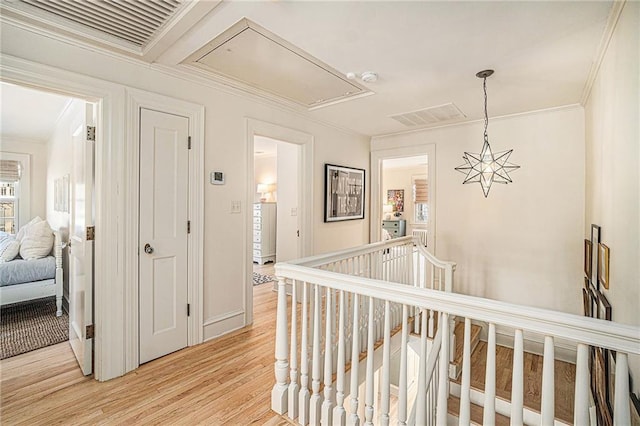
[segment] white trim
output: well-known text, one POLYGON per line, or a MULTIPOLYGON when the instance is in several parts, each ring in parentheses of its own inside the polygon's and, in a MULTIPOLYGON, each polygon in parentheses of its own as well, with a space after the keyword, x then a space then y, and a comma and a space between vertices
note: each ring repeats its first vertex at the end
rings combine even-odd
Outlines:
POLYGON ((97 380, 104 381, 124 374, 123 343, 124 316, 123 309, 124 278, 122 268, 124 258, 123 243, 125 235, 123 227, 119 226, 119 220, 124 214, 123 195, 118 189, 122 179, 122 149, 125 143, 123 135, 123 119, 124 89, 120 86, 79 74, 2 54, 0 65, 0 77, 2 81, 83 99, 97 104, 98 112, 95 158, 95 224, 96 228, 94 282, 94 322, 96 335, 94 353, 94 376, 97 380))
POLYGON ((237 310, 215 316, 209 319, 204 323, 204 327, 215 324, 221 321, 238 316, 238 315, 242 315, 246 312, 243 310, 237 310))
POLYGON ((125 148, 126 165, 124 191, 127 207, 123 225, 126 230, 125 245, 125 268, 126 283, 124 300, 125 308, 125 366, 126 372, 136 369, 139 365, 139 311, 138 288, 139 182, 139 112, 142 107, 189 118, 189 132, 192 142, 192 148, 189 153, 189 201, 188 214, 191 221, 191 232, 188 236, 188 302, 191 306, 191 314, 188 320, 188 345, 192 346, 203 342, 203 271, 204 167, 204 106, 137 89, 127 88, 126 93, 127 140, 130 141, 125 148))
POLYGON ((421 155, 427 155, 428 159, 427 171, 429 192, 428 205, 430 216, 428 226, 423 225, 419 228, 428 230, 428 244, 427 249, 431 254, 436 255, 436 197, 436 144, 423 144, 418 145, 388 149, 376 150, 371 151, 370 206, 370 242, 376 242, 381 240, 381 228, 380 224, 382 220, 382 196, 381 192, 383 187, 382 177, 382 161, 385 159, 400 158, 421 155))
POLYGON ((245 220, 245 226, 242 235, 245 246, 244 264, 245 268, 245 280, 244 284, 245 294, 246 325, 253 323, 253 285, 252 274, 253 256, 251 236, 253 228, 253 209, 249 208, 253 203, 255 192, 253 184, 254 178, 254 136, 258 135, 299 145, 301 146, 300 171, 298 175, 298 214, 301 218, 300 223, 301 241, 300 245, 302 252, 300 257, 309 256, 313 251, 313 170, 314 136, 308 133, 259 120, 251 118, 246 118, 246 164, 247 176, 245 220))
POLYGON ((613 2, 602 37, 599 44, 595 61, 593 61, 582 94, 580 104, 585 106, 590 96, 593 85, 594 84, 607 51, 623 9, 626 3, 626 0, 619 0, 613 2))

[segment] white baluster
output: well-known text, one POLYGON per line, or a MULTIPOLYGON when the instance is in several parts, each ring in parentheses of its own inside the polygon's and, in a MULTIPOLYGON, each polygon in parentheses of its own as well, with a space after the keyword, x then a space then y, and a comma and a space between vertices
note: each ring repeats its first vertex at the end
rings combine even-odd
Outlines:
POLYGON ((514 341, 513 370, 512 375, 511 410, 511 426, 519 426, 523 425, 523 403, 524 381, 524 350, 523 333, 521 329, 515 330, 514 341))
POLYGON ((345 396, 344 392, 345 376, 345 367, 346 363, 345 354, 345 294, 342 289, 339 294, 339 325, 338 348, 337 361, 336 402, 337 403, 333 413, 333 424, 344 426, 346 423, 346 412, 344 406, 344 402, 345 396))
POLYGON ((588 345, 578 343, 577 352, 575 390, 574 417, 574 425, 587 425, 590 423, 589 408, 590 390, 589 353, 589 349, 588 345))
POLYGON ((398 410, 398 425, 406 425, 407 419, 407 409, 408 399, 407 392, 407 364, 408 342, 408 305, 402 305, 402 326, 400 362, 399 383, 398 410))
POLYGON ((326 290, 325 335, 324 371, 324 400, 322 404, 322 408, 321 423, 327 426, 332 424, 332 412, 333 408, 332 395, 332 375, 333 371, 332 354, 333 349, 332 344, 333 319, 335 314, 334 298, 331 290, 328 286, 326 290))
POLYGON ((390 334, 391 330, 391 321, 390 302, 385 300, 384 327, 383 354, 381 393, 381 405, 380 421, 383 426, 389 425, 390 397, 390 354, 391 338, 390 334))
POLYGON ((284 278, 279 278, 278 285, 278 295, 276 319, 276 324, 275 371, 276 383, 272 389, 271 402, 272 410, 279 414, 283 414, 287 412, 288 393, 287 378, 287 372, 289 365, 287 357, 288 355, 287 332, 287 313, 286 284, 284 278))
POLYGON ((315 425, 320 424, 321 410, 321 395, 320 397, 321 372, 320 361, 321 363, 320 336, 321 314, 321 301, 319 285, 316 284, 314 290, 314 303, 313 326, 313 343, 312 366, 312 394, 310 399, 309 422, 310 424, 315 425))
POLYGON ((470 360, 471 344, 470 340, 471 330, 471 322, 469 318, 465 318, 464 328, 463 349, 462 372, 462 376, 460 400, 459 423, 460 426, 469 425, 470 421, 470 360))
POLYGON ((541 425, 545 426, 554 424, 554 407, 555 401, 554 388, 554 365, 555 361, 554 352, 554 344, 552 336, 545 336, 544 345, 543 371, 542 378, 541 411, 541 425))
POLYGON ((294 419, 298 417, 298 404, 296 403, 298 398, 299 386, 297 381, 298 377, 297 367, 297 288, 298 284, 295 280, 292 282, 291 305, 291 323, 290 356, 290 382, 288 392, 288 416, 290 419, 294 419))
MULTIPOLYGON (((433 339, 434 335, 434 328, 435 324, 434 315, 434 310, 429 310, 429 314, 428 331, 428 337, 433 339)), ((425 315, 425 313, 423 310, 423 315, 425 315)))
POLYGON ((421 345, 418 377, 418 381, 416 417, 416 425, 422 425, 426 424, 426 365, 428 356, 427 349, 427 309, 422 309, 421 315, 422 319, 421 332, 421 345))
POLYGON ((352 338, 351 367, 350 371, 351 379, 350 386, 351 402, 350 406, 351 414, 349 420, 349 424, 355 426, 359 426, 360 422, 358 414, 358 408, 359 404, 358 397, 358 390, 359 386, 358 373, 359 357, 360 349, 358 335, 359 337, 359 321, 360 317, 359 306, 359 296, 355 293, 353 295, 352 338))
POLYGON ((448 412, 447 407, 447 401, 449 396, 448 379, 449 361, 448 363, 450 349, 449 345, 450 341, 448 337, 449 335, 449 314, 445 313, 441 313, 439 319, 439 327, 442 327, 441 335, 442 337, 441 350, 439 360, 439 372, 438 395, 436 409, 436 423, 439 425, 446 425, 448 412))
POLYGON ((308 290, 308 283, 303 282, 302 313, 301 338, 301 363, 300 370, 301 388, 298 397, 298 405, 299 409, 298 422, 301 425, 306 426, 309 421, 309 399, 310 399, 308 375, 308 290))
POLYGON ((496 343, 495 324, 489 323, 486 363, 485 386, 485 396, 483 420, 483 424, 487 425, 491 425, 495 424, 495 397, 496 393, 495 384, 495 376, 496 368, 495 364, 496 356, 496 343))
POLYGON ((373 366, 374 358, 374 313, 375 315, 374 307, 375 301, 373 297, 369 297, 368 335, 367 344, 366 375, 365 415, 365 425, 373 425, 374 405, 374 370, 373 366))
POLYGON ((614 390, 614 426, 622 426, 631 424, 629 401, 628 359, 627 354, 618 351, 616 357, 615 381, 614 390))

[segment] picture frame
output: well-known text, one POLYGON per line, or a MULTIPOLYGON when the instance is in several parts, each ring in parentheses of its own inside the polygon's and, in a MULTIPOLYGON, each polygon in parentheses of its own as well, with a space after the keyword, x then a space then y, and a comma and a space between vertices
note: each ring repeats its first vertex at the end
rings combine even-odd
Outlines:
POLYGON ((594 368, 593 373, 595 380, 594 398, 597 408, 598 425, 613 426, 612 416, 612 412, 609 407, 607 396, 607 368, 605 358, 607 355, 605 350, 601 348, 595 348, 594 368))
POLYGON ((613 320, 612 319, 611 305, 605 295, 601 291, 597 291, 598 310, 598 314, 597 318, 609 321, 613 320))
POLYGON ((324 208, 325 212, 324 219, 325 223, 349 220, 365 219, 365 181, 366 175, 364 169, 355 168, 330 164, 325 164, 325 199, 324 208))
POLYGON ((404 213, 404 189, 392 189, 387 191, 387 204, 392 204, 394 213, 404 213))
POLYGON ((595 283, 596 289, 599 290, 598 275, 598 245, 601 241, 601 226, 592 223, 591 227, 591 231, 590 240, 592 249, 591 260, 591 268, 589 277, 592 283, 595 283))
POLYGON ((592 282, 589 285, 589 293, 590 309, 590 313, 592 318, 598 318, 598 289, 597 291, 592 282))
POLYGON ((592 245, 590 240, 588 239, 584 239, 584 272, 586 277, 589 278, 591 277, 592 257, 592 245))
POLYGON ((582 289, 583 299, 583 308, 584 316, 591 317, 591 304, 590 297, 588 289, 584 288, 582 289))
POLYGON ((609 247, 602 243, 599 243, 598 250, 599 248, 598 257, 598 281, 605 289, 609 289, 609 247))
POLYGON ((616 356, 616 352, 608 349, 607 364, 607 404, 610 411, 613 412, 614 405, 615 383, 615 370, 616 356))

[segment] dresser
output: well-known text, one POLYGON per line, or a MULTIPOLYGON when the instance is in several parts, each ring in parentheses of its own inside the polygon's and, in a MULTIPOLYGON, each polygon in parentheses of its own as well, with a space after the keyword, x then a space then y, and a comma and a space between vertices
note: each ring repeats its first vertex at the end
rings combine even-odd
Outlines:
POLYGON ((276 257, 276 203, 254 203, 253 208, 253 262, 262 265, 270 261, 275 263, 276 257))
POLYGON ((383 229, 387 230, 392 238, 402 237, 406 235, 406 220, 401 219, 399 220, 383 220, 382 225, 383 229))

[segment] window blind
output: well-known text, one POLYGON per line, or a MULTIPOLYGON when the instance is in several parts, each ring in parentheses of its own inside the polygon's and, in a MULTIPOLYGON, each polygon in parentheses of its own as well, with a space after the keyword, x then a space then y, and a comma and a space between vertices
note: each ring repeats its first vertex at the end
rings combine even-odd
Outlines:
POLYGON ((413 187, 414 189, 414 204, 423 203, 428 203, 428 190, 427 179, 415 179, 413 187))
POLYGON ((19 181, 21 177, 22 173, 22 166, 20 161, 12 160, 0 160, 0 181, 7 183, 14 183, 19 181))

